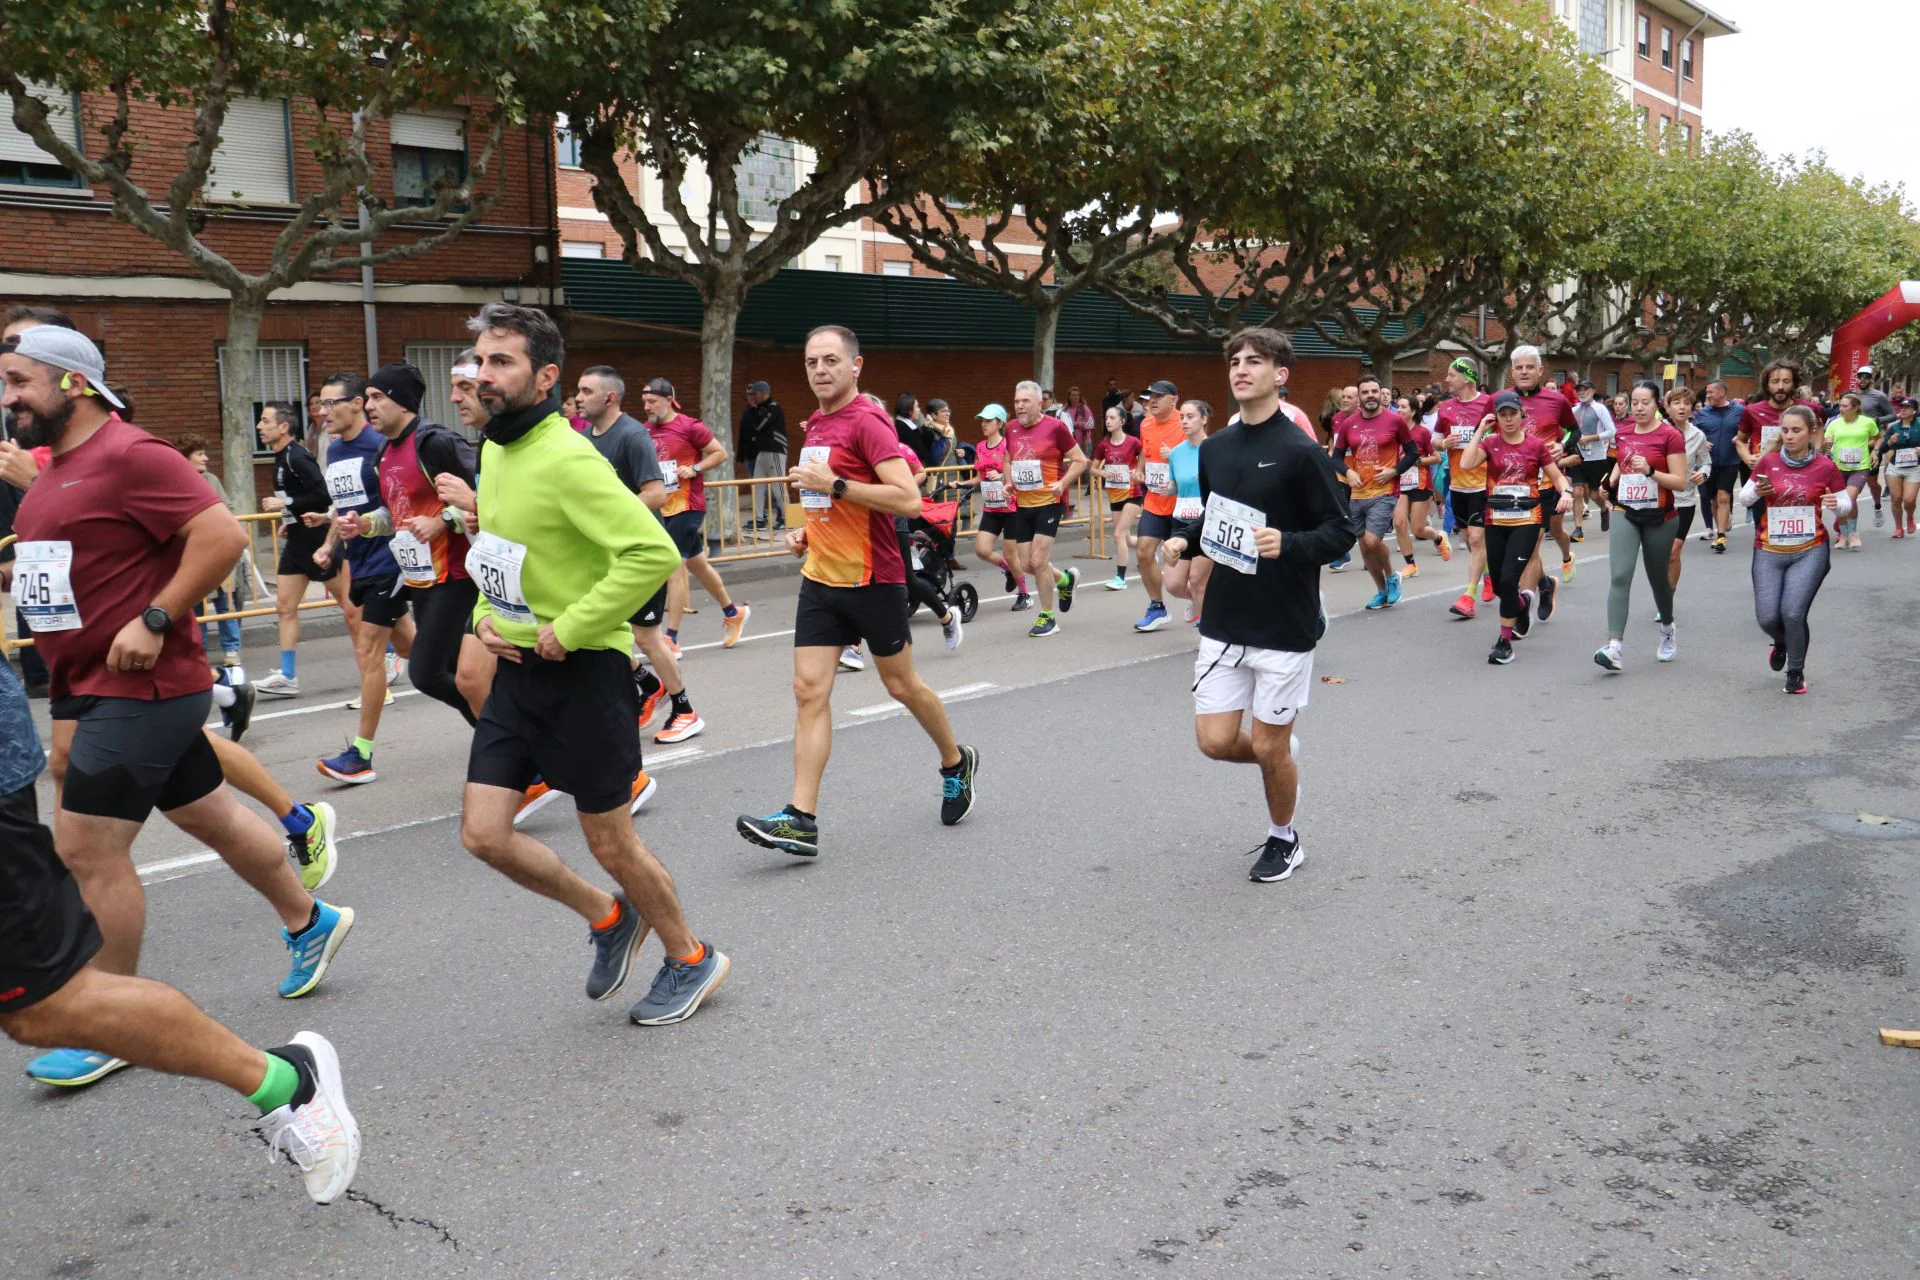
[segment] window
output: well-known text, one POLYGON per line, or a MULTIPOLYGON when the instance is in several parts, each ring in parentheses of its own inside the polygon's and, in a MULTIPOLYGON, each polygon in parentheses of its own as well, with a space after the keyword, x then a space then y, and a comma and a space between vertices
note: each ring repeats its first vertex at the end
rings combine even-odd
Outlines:
POLYGON ((458 343, 406 343, 404 350, 404 358, 421 370, 425 386, 419 412, 422 419, 441 423, 472 443, 478 443, 478 436, 460 423, 457 413, 450 399, 451 370, 454 362, 466 346, 458 343))
POLYGON ((751 221, 770 222, 777 220, 779 203, 797 191, 797 168, 794 143, 764 132, 743 151, 735 167, 740 215, 751 221))
POLYGON ((414 207, 432 206, 437 196, 436 187, 442 184, 459 185, 467 179, 466 120, 465 112, 433 112, 405 111, 394 114, 391 123, 394 203, 414 207))
POLYGON ((1635 116, 1638 124, 1643 134, 1647 132, 1649 125, 1649 109, 1644 106, 1635 107, 1635 116))
POLYGON ((830 254, 825 256, 823 269, 827 271, 838 272, 842 270, 843 262, 841 255, 830 254))
POLYGON ((1636 18, 1636 49, 1639 57, 1646 58, 1650 56, 1650 25, 1649 20, 1646 16, 1642 15, 1636 18))
POLYGON ((1688 80, 1694 79, 1694 44, 1692 38, 1687 38, 1681 42, 1681 65, 1683 77, 1688 80))
POLYGON ((554 118, 557 164, 561 167, 576 168, 580 167, 580 142, 578 136, 570 129, 568 116, 560 112, 554 118))
POLYGON ((1660 50, 1660 65, 1664 68, 1671 69, 1673 65, 1673 31, 1671 27, 1663 26, 1661 35, 1660 50))
MULTIPOLYGON (((267 401, 280 400, 294 404, 304 423, 306 415, 306 352, 302 343, 259 343, 256 350, 255 365, 255 392, 251 411, 256 424, 267 401)), ((255 432, 254 449, 255 458, 270 458, 273 454, 255 432)), ((217 377, 224 381, 224 341, 216 349, 217 377)))
POLYGON ((1618 370, 1608 372, 1606 376, 1606 393, 1609 398, 1621 391, 1621 376, 1618 370))
POLYGON ((882 263, 882 275, 896 277, 906 277, 912 275, 912 265, 910 260, 887 260, 882 263))
POLYGON ((230 103, 204 187, 204 198, 211 202, 284 204, 295 201, 290 116, 286 100, 234 99, 230 103))
POLYGON ((1580 0, 1580 6, 1576 21, 1577 30, 1581 51, 1589 56, 1603 56, 1608 52, 1607 35, 1607 0, 1580 0))
POLYGON ((1663 145, 1671 135, 1674 121, 1670 115, 1662 113, 1659 118, 1659 139, 1663 145))
POLYGON ((1011 269, 1009 273, 1014 280, 1024 280, 1028 277, 1025 269, 1011 269))
POLYGON ((1693 131, 1692 125, 1682 122, 1679 127, 1680 140, 1684 149, 1690 153, 1692 149, 1693 131))
POLYGON ((561 245, 561 254, 562 258, 601 259, 605 258, 605 248, 603 243, 598 241, 563 241, 561 245))
MULTIPOLYGON (((79 176, 63 167, 13 124, 11 100, 0 94, 0 184, 39 187, 81 188, 85 185, 79 176)), ((76 96, 52 87, 30 86, 30 92, 49 108, 49 126, 77 147, 83 146, 76 96)))

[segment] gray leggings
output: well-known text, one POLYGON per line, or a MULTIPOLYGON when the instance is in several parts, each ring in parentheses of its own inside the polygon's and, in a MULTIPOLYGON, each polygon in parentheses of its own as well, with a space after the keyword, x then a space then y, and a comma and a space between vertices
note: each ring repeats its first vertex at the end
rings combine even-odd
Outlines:
POLYGON ((1664 624, 1674 622, 1673 593, 1670 574, 1670 556, 1677 528, 1677 520, 1669 519, 1652 526, 1637 525, 1622 512, 1614 522, 1609 548, 1611 577, 1607 611, 1610 638, 1624 638, 1627 623, 1636 556, 1643 562, 1654 596, 1658 620, 1664 624))
POLYGON ((1788 669, 1803 670, 1809 642, 1808 619, 1812 603, 1830 568, 1830 545, 1823 540, 1804 550, 1790 553, 1775 553, 1756 548, 1752 555, 1752 580, 1754 589, 1756 621, 1775 644, 1785 644, 1788 669))

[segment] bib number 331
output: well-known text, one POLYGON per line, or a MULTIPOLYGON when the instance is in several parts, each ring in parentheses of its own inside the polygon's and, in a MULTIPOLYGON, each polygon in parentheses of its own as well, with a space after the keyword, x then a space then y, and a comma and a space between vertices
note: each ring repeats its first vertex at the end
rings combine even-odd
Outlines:
POLYGON ((465 565, 487 599, 495 614, 504 620, 527 625, 535 624, 536 618, 523 593, 522 576, 527 547, 481 530, 474 536, 465 565))
POLYGON ((1208 497, 1204 512, 1201 537, 1201 549, 1213 562, 1250 575, 1256 571, 1259 557, 1254 531, 1265 524, 1264 512, 1213 493, 1208 497))

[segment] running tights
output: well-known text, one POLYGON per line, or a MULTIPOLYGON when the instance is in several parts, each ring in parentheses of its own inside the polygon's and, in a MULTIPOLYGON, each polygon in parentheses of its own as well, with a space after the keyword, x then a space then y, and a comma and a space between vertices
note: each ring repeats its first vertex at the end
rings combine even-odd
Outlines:
POLYGON ((416 633, 408 667, 409 678, 418 690, 456 710, 472 726, 475 722, 471 709, 458 688, 455 676, 463 638, 478 597, 478 586, 468 579, 453 579, 428 589, 410 588, 407 595, 415 616, 416 633))
POLYGON ((914 570, 910 542, 911 534, 904 530, 896 530, 910 600, 925 606, 931 610, 936 620, 948 613, 948 606, 939 594, 920 573, 914 570))
POLYGON ((1517 618, 1521 609, 1521 577, 1533 555, 1542 533, 1542 525, 1503 526, 1489 522, 1483 532, 1487 571, 1491 577, 1497 591, 1501 618, 1517 618))
POLYGON ((1625 638, 1636 556, 1642 561, 1654 596, 1658 621, 1666 625, 1674 622, 1673 591, 1670 574, 1670 558, 1678 523, 1676 519, 1666 519, 1655 525, 1639 525, 1620 511, 1614 521, 1610 538, 1610 563, 1611 577, 1607 611, 1610 638, 1625 638))
POLYGON ((1775 644, 1785 644, 1788 669, 1803 670, 1809 642, 1808 616, 1814 599, 1830 569, 1830 544, 1822 540, 1807 549, 1790 553, 1776 553, 1755 548, 1751 561, 1757 623, 1775 644))

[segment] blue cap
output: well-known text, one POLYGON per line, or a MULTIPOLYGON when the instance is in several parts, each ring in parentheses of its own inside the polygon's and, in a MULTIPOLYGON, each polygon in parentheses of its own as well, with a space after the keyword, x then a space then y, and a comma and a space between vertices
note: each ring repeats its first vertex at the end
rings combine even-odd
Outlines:
POLYGON ((1500 391, 1494 398, 1493 409, 1496 413, 1502 410, 1509 409, 1520 411, 1524 408, 1522 399, 1516 390, 1510 389, 1500 391))
POLYGON ((988 403, 976 416, 977 419, 990 419, 997 420, 1003 423, 1008 420, 1008 412, 1000 403, 988 403))

